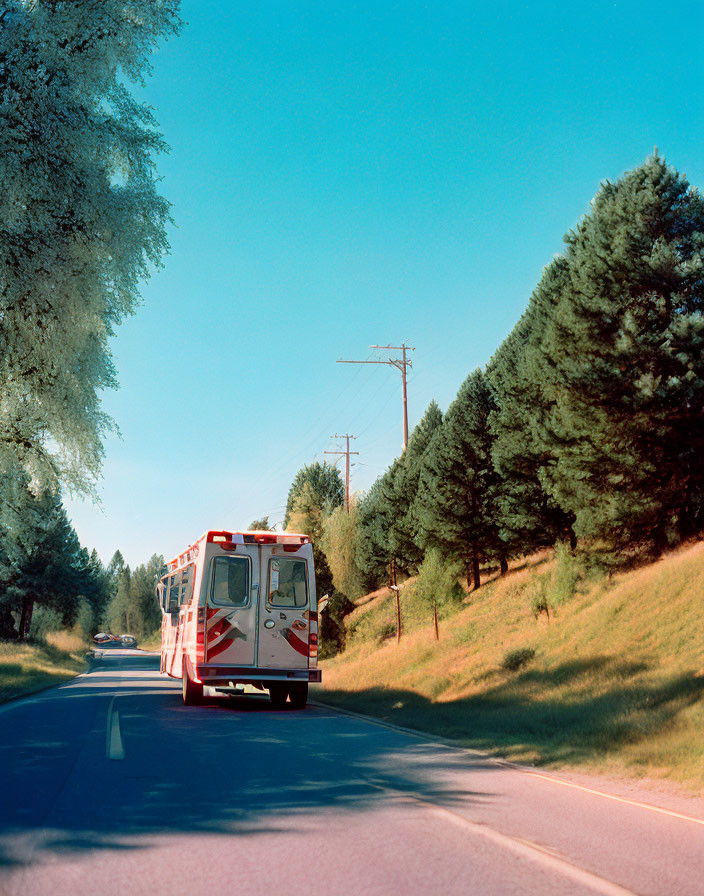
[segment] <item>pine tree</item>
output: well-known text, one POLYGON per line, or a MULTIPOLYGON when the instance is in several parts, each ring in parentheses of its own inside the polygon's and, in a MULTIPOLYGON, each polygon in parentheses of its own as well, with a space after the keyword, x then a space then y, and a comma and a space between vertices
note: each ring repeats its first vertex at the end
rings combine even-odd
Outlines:
POLYGON ((115 579, 116 589, 106 608, 105 617, 105 630, 115 633, 129 632, 134 618, 130 593, 130 587, 132 574, 129 566, 125 565, 117 573, 115 579))
POLYGON ((442 424, 442 413, 436 402, 432 401, 410 436, 407 448, 401 457, 396 476, 394 495, 395 500, 391 512, 391 526, 390 530, 391 550, 399 566, 410 574, 416 573, 423 559, 423 553, 419 547, 416 540, 418 526, 412 512, 413 504, 417 495, 424 456, 434 434, 442 424))
POLYGON ((356 562, 361 574, 363 584, 366 590, 374 590, 389 580, 391 557, 388 534, 388 518, 382 497, 382 477, 378 477, 372 485, 367 493, 359 504, 355 554, 356 562))
POLYGON ((551 405, 542 441, 555 460, 542 468, 541 479, 563 509, 574 512, 577 534, 606 540, 614 546, 637 545, 658 549, 702 527, 704 423, 704 201, 694 189, 656 154, 615 183, 605 183, 593 201, 590 212, 567 240, 568 281, 548 322, 536 365, 551 405))
POLYGON ((401 555, 399 541, 397 537, 397 526, 407 510, 402 490, 401 481, 403 465, 403 455, 396 458, 379 479, 379 487, 376 523, 377 531, 375 536, 380 547, 383 545, 387 558, 386 564, 390 580, 395 582, 395 577, 398 571, 407 571, 401 555))
POLYGON ((480 562, 490 558, 500 559, 505 547, 499 535, 497 502, 501 484, 491 462, 491 437, 488 420, 494 401, 487 381, 480 369, 468 376, 446 414, 441 426, 436 431, 424 456, 417 498, 413 511, 419 527, 418 543, 425 550, 437 547, 447 558, 461 561, 467 573, 467 583, 475 589, 480 586, 480 562))
POLYGON ((550 404, 543 388, 543 372, 540 367, 536 369, 532 359, 540 349, 546 326, 564 287, 568 275, 565 257, 558 257, 544 271, 540 282, 530 299, 528 309, 491 359, 486 372, 491 388, 495 405, 490 415, 490 429, 493 435, 492 462, 503 483, 498 498, 500 533, 509 553, 520 554, 554 543, 559 537, 575 540, 572 529, 573 515, 561 509, 540 483, 541 470, 553 462, 550 441, 545 439, 544 427, 550 412, 550 404))
POLYGON ((67 625, 74 620, 79 604, 80 589, 84 581, 85 553, 63 507, 58 493, 45 490, 38 496, 33 495, 28 477, 23 471, 15 468, 15 475, 0 475, 0 626, 7 636, 25 638, 29 632, 35 605, 53 608, 67 625))

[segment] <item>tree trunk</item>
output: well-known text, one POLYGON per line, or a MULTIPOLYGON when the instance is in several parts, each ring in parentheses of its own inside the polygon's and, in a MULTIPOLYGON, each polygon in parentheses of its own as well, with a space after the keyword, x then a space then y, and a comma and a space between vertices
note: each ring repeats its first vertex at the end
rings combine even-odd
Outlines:
POLYGON ((473 582, 472 591, 478 590, 481 584, 480 575, 479 559, 476 545, 474 545, 474 549, 472 561, 472 574, 473 582))
POLYGON ((391 571, 392 585, 394 586, 394 590, 396 606, 396 625, 397 643, 400 643, 402 631, 401 606, 400 605, 400 593, 396 585, 396 565, 395 560, 391 560, 391 571))
POLYGON ((26 640, 29 636, 32 617, 34 604, 34 597, 25 595, 22 600, 22 607, 19 628, 19 640, 22 641, 26 640))
POLYGON ((400 643, 402 631, 401 609, 400 604, 400 593, 397 589, 395 592, 396 608, 396 617, 397 639, 397 643, 400 643))
POLYGON ((438 615, 437 610, 437 604, 435 601, 433 605, 434 615, 434 626, 435 640, 438 641, 439 639, 438 615))
POLYGON ((507 557, 505 551, 501 551, 499 559, 500 561, 500 575, 503 576, 508 573, 508 562, 507 557))
POLYGON ((570 548, 573 551, 575 551, 577 547, 577 537, 574 531, 573 526, 569 525, 568 533, 570 548))

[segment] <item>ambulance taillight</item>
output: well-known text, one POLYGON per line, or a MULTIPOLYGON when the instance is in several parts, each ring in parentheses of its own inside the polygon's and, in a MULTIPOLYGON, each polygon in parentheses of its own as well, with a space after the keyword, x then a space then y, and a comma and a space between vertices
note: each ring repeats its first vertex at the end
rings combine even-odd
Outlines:
POLYGON ((204 662, 205 656, 205 631, 206 607, 199 607, 197 614, 196 648, 196 662, 204 662))

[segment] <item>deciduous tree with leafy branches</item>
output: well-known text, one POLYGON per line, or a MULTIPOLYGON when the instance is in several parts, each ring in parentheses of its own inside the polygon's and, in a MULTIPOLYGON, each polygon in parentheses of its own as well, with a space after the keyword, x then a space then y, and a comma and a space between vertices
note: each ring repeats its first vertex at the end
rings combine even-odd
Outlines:
POLYGON ((117 383, 108 343, 117 325, 135 311, 141 283, 159 263, 168 248, 166 229, 170 204, 158 193, 154 156, 166 148, 149 105, 137 101, 127 88, 130 82, 141 83, 149 68, 149 56, 159 41, 179 29, 178 0, 106 0, 78 3, 53 0, 7 0, 0 9, 0 335, 0 469, 19 463, 29 475, 32 489, 56 488, 59 482, 81 491, 90 491, 100 473, 103 435, 113 425, 100 406, 100 391, 117 383))

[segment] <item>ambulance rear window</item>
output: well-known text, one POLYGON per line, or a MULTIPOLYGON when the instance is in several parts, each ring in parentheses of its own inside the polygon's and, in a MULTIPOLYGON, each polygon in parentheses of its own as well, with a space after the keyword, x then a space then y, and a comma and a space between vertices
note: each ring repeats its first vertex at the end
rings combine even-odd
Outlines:
POLYGON ((269 575, 268 598, 269 602, 272 606, 291 607, 302 607, 307 605, 308 601, 307 578, 307 565, 305 560, 275 557, 269 560, 269 575))
POLYGON ((244 557, 216 557, 213 561, 213 568, 211 590, 211 599, 213 604, 224 606, 245 606, 249 601, 249 559, 244 557))

